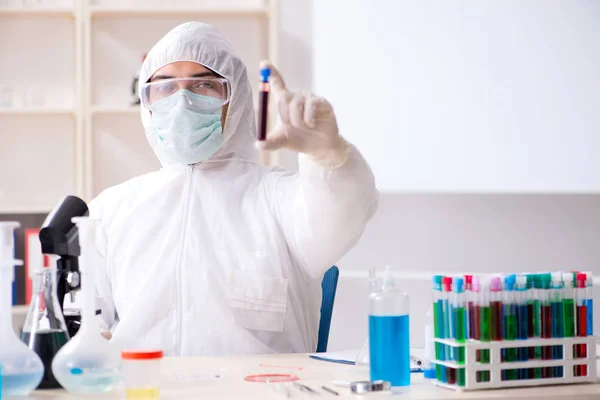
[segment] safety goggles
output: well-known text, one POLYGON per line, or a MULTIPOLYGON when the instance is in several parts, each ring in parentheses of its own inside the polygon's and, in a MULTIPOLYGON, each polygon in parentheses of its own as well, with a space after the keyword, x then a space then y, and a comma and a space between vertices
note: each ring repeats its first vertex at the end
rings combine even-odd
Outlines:
POLYGON ((155 103, 174 94, 180 90, 186 90, 195 94, 208 97, 211 101, 203 103, 208 107, 213 108, 222 106, 226 104, 230 101, 231 93, 231 88, 228 80, 224 78, 174 78, 145 83, 141 89, 141 96, 142 104, 148 109, 155 103))

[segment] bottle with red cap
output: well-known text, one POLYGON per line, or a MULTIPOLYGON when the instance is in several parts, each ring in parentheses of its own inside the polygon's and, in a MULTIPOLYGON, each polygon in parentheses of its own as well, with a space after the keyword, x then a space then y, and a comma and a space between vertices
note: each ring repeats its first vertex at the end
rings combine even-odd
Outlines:
POLYGON ((121 356, 123 362, 122 369, 122 375, 125 387, 126 396, 128 400, 158 400, 160 395, 161 365, 163 357, 163 351, 159 349, 133 349, 122 351, 121 356))

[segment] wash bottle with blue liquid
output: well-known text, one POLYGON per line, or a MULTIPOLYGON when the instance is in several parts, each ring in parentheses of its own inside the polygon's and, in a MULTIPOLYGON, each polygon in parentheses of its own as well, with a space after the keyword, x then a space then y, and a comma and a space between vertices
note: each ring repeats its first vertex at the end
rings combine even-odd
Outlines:
POLYGON ((407 295, 396 288, 393 277, 389 274, 389 267, 386 267, 382 289, 378 292, 370 295, 369 328, 370 375, 371 381, 380 380, 389 381, 392 386, 408 386, 410 381, 409 324, 409 299, 407 295))

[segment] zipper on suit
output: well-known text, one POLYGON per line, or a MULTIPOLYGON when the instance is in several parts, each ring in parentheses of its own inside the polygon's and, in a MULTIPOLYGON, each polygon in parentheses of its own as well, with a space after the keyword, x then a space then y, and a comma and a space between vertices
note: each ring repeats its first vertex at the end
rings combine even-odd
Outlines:
POLYGON ((187 193, 185 193, 183 198, 184 200, 182 216, 181 232, 176 265, 176 280, 177 292, 176 296, 177 300, 176 319, 176 354, 181 356, 182 343, 182 330, 183 296, 181 272, 185 243, 185 239, 187 231, 189 211, 192 194, 194 165, 192 165, 186 172, 187 176, 185 189, 187 193))

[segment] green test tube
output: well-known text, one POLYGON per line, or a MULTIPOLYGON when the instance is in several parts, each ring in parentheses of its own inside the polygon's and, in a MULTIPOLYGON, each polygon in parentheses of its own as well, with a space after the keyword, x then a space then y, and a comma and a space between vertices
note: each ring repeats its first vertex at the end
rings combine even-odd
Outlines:
MULTIPOLYGON (((542 274, 534 274, 533 277, 534 292, 533 297, 533 329, 535 338, 541 338, 541 306, 540 299, 542 288, 542 274)), ((542 360, 542 346, 537 346, 533 348, 533 359, 542 360)), ((534 378, 539 379, 543 377, 542 368, 534 368, 533 371, 534 378)))
MULTIPOLYGON (((436 338, 444 338, 443 334, 444 330, 443 324, 444 324, 442 293, 442 275, 435 275, 433 278, 433 301, 434 323, 434 334, 436 338)), ((435 345, 435 354, 436 360, 445 361, 445 349, 443 344, 436 342, 435 345)), ((437 364, 435 365, 436 373, 436 379, 441 382, 445 382, 446 378, 446 372, 444 366, 437 364)))
MULTIPOLYGON (((573 273, 569 272, 562 274, 564 284, 562 305, 563 303, 563 319, 562 321, 564 337, 575 337, 575 307, 574 282, 573 273)), ((556 323, 560 323, 560 321, 553 321, 556 323)))
MULTIPOLYGON (((467 338, 467 312, 466 307, 467 303, 464 290, 464 279, 461 277, 455 277, 452 286, 453 291, 452 295, 453 327, 454 339, 459 343, 465 343, 467 338)), ((465 368, 459 368, 457 371, 457 386, 465 386, 465 368)), ((465 364, 465 347, 457 347, 457 364, 465 364)))
MULTIPOLYGON (((489 277, 481 277, 481 287, 479 293, 478 305, 480 316, 480 340, 483 342, 487 342, 491 341, 491 324, 492 326, 491 318, 490 295, 489 277)), ((477 382, 490 382, 490 371, 479 371, 477 375, 477 382)), ((490 354, 489 350, 481 350, 480 362, 483 364, 490 364, 490 354)))

